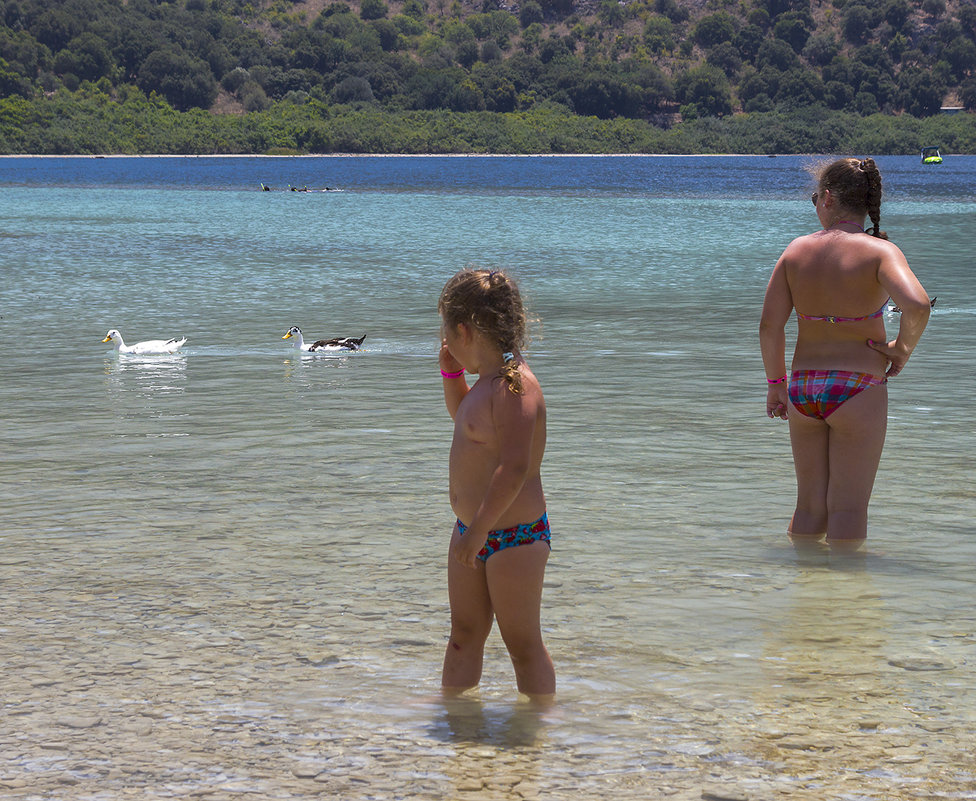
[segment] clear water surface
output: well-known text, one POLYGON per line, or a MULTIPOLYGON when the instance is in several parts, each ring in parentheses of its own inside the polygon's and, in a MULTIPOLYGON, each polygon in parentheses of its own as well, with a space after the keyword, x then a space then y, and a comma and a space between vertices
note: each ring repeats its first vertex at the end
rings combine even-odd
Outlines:
POLYGON ((858 558, 794 551, 784 535, 795 490, 786 428, 764 416, 765 385, 756 337, 762 295, 772 264, 789 239, 814 227, 806 157, 587 157, 351 158, 0 158, 0 332, 2 336, 0 487, 0 786, 10 798, 113 799, 135 791, 148 797, 375 798, 976 798, 974 610, 974 421, 976 157, 950 157, 938 168, 907 158, 878 158, 888 191, 882 223, 937 302, 929 327, 907 370, 891 383, 889 438, 872 503, 868 551, 858 558), (550 429, 544 476, 554 534, 542 615, 559 682, 558 704, 542 713, 517 700, 504 647, 493 634, 480 693, 448 706, 436 700, 447 629, 446 546, 453 521, 445 492, 450 429, 437 374, 437 297, 444 280, 464 265, 505 266, 519 277, 536 321, 529 358, 547 394, 550 429), (303 358, 280 339, 291 324, 313 337, 367 334, 362 353, 303 358), (186 334, 189 343, 176 357, 119 358, 100 342, 110 327, 131 341, 186 334), (258 191, 270 184, 342 191, 258 191))

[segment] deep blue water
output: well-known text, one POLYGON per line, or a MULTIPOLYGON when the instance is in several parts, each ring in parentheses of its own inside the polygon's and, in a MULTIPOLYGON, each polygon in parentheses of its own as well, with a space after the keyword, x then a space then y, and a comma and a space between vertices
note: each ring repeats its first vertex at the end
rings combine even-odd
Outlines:
MULTIPOLYGON (((424 191, 450 193, 515 193, 567 195, 615 195, 724 198, 760 196, 786 199, 807 188, 811 181, 802 168, 819 160, 819 156, 697 156, 679 157, 623 156, 566 157, 556 156, 435 157, 409 156, 390 157, 330 156, 326 157, 70 157, 33 158, 0 157, 0 186, 124 187, 244 190, 258 189, 261 183, 286 191, 289 185, 309 189, 340 188, 352 191, 424 191)), ((970 200, 976 197, 976 156, 950 156, 941 166, 922 165, 917 157, 878 157, 877 161, 886 179, 886 195, 893 200, 970 200)))

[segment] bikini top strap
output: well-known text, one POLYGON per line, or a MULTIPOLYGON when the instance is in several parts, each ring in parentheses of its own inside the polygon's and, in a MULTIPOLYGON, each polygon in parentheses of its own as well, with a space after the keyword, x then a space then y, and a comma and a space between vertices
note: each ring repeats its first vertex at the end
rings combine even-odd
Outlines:
POLYGON ((883 315, 887 308, 890 298, 884 301, 879 309, 873 314, 869 315, 867 319, 871 319, 880 317, 883 315))
POLYGON ((815 321, 824 321, 832 323, 845 322, 857 322, 877 318, 882 316, 887 308, 888 301, 887 299, 876 312, 865 316, 848 318, 830 315, 820 316, 802 314, 797 309, 797 316, 799 319, 815 321))

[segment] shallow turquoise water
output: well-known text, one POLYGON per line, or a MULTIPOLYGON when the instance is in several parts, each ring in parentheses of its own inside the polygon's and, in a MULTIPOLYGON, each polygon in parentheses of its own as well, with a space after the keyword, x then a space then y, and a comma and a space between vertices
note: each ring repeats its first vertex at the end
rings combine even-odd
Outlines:
MULTIPOLYGON (((478 746, 508 755, 519 772, 549 765, 534 781, 545 795, 588 798, 607 782, 624 798, 667 784, 680 796, 712 780, 773 782, 798 791, 802 748, 770 756, 768 742, 814 728, 836 739, 866 798, 890 798, 902 781, 963 798, 976 779, 969 742, 976 712, 972 562, 976 507, 971 477, 976 299, 972 278, 976 198, 942 188, 907 159, 881 164, 891 188, 882 223, 938 303, 922 342, 904 374, 892 383, 889 437, 872 504, 868 554, 854 561, 794 552, 783 535, 792 507, 793 479, 786 428, 764 418, 764 385, 756 335, 762 295, 773 261, 791 237, 814 226, 803 159, 695 161, 692 181, 678 159, 606 160, 581 159, 550 162, 527 187, 518 162, 471 164, 459 178, 450 161, 396 160, 365 161, 362 186, 348 163, 339 193, 257 192, 256 166, 222 159, 210 177, 164 182, 166 160, 152 160, 152 181, 130 164, 124 181, 84 180, 84 166, 71 162, 69 178, 40 181, 10 182, 10 160, 0 160, 0 328, 4 344, 0 390, 0 597, 5 614, 0 659, 13 676, 0 737, 12 773, 43 777, 72 770, 72 757, 40 759, 22 739, 51 739, 51 706, 105 716, 127 704, 151 705, 145 682, 162 681, 172 698, 167 726, 236 715, 270 738, 264 747, 284 762, 313 760, 311 734, 325 728, 347 757, 363 723, 409 753, 415 767, 409 778, 369 750, 339 769, 457 790, 446 764, 478 746), (543 617, 559 680, 559 707, 524 733, 503 646, 492 638, 480 703, 457 718, 425 699, 436 693, 447 624, 445 556, 452 518, 445 494, 450 432, 437 374, 437 294, 448 276, 466 264, 509 267, 519 278, 537 321, 529 357, 548 397, 550 445, 543 470, 554 534, 543 617), (874 776, 856 758, 871 749, 849 733, 876 719, 883 729, 926 742, 920 761, 894 761, 874 776), (161 358, 117 358, 99 340, 113 326, 130 341, 184 334, 190 339, 181 355, 161 358), (296 323, 311 337, 368 334, 362 353, 301 358, 280 337, 296 323), (79 692, 38 689, 23 676, 49 672, 68 688, 106 664, 131 668, 79 692), (737 193, 729 170, 754 182, 737 193), (167 658, 182 660, 176 677, 164 670, 167 658)), ((235 779, 269 790, 236 756, 221 778, 197 778, 207 787, 235 779)), ((821 797, 854 798, 829 770, 821 797)), ((374 797, 354 784, 346 797, 374 797)))

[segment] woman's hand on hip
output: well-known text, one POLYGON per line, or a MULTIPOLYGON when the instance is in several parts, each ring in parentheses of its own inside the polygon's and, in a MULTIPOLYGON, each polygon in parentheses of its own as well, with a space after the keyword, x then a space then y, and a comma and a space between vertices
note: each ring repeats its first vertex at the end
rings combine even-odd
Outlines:
POLYGON ((874 342, 873 340, 867 340, 867 345, 873 349, 886 357, 888 364, 885 375, 889 378, 896 376, 901 372, 907 362, 910 355, 903 347, 898 346, 897 339, 887 343, 874 342))

